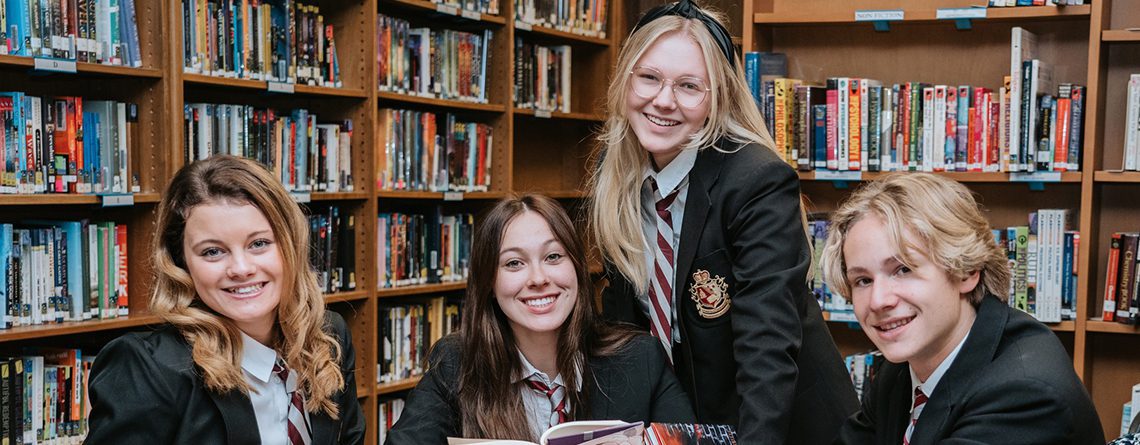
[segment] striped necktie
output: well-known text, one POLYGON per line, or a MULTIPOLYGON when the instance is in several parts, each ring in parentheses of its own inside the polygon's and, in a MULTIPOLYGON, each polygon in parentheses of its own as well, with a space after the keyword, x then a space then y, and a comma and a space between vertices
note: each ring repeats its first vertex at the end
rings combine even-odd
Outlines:
POLYGON ((286 367, 282 361, 278 360, 274 365, 273 372, 284 382, 286 391, 290 399, 290 403, 287 418, 288 435, 290 445, 310 445, 312 441, 310 428, 305 415, 303 394, 297 388, 297 376, 286 367))
MULTIPOLYGON (((674 234, 672 217, 669 208, 675 199, 680 189, 678 188, 671 193, 655 203, 657 235, 654 262, 654 272, 649 289, 649 298, 653 312, 651 317, 653 328, 650 333, 660 340, 663 345, 670 365, 673 361, 672 352, 672 309, 674 274, 674 250, 672 245, 674 234)), ((655 181, 651 180, 654 196, 660 196, 660 192, 655 181)))
POLYGON ((554 426, 565 422, 569 420, 566 405, 565 391, 563 386, 555 383, 551 383, 551 387, 547 385, 535 374, 527 378, 526 382, 531 389, 543 394, 549 399, 551 406, 550 426, 554 426))
POLYGON ((917 423, 918 418, 921 413, 922 409, 927 401, 927 396, 921 389, 921 387, 915 387, 914 398, 911 414, 911 419, 906 430, 903 441, 903 445, 909 445, 914 430, 917 423))

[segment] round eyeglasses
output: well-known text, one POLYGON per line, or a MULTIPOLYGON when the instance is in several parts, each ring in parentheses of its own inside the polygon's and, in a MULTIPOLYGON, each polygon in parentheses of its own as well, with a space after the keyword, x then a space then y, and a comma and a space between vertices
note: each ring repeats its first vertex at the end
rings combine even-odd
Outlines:
POLYGON ((665 79, 662 73, 654 68, 639 66, 630 71, 632 91, 638 96, 645 99, 651 99, 659 95, 666 83, 670 84, 675 99, 679 105, 688 108, 693 108, 702 104, 711 89, 703 80, 697 77, 685 76, 674 79, 665 79))

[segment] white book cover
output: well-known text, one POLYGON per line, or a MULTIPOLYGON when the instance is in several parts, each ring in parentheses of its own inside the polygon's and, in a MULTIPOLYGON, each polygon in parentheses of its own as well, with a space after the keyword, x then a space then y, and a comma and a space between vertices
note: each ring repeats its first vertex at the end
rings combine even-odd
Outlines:
POLYGON ((945 152, 946 138, 946 109, 947 87, 944 85, 936 85, 934 92, 934 110, 933 135, 932 148, 934 164, 934 171, 952 170, 952 166, 947 168, 945 152))
POLYGON ((1137 170, 1137 160, 1140 150, 1140 116, 1140 74, 1131 74, 1127 90, 1127 106, 1125 127, 1124 164, 1124 170, 1134 171, 1137 170))
POLYGON ((896 105, 894 90, 885 86, 882 90, 882 97, 880 101, 882 108, 880 120, 880 134, 879 143, 880 167, 882 171, 891 171, 895 169, 891 156, 891 152, 893 144, 894 114, 894 109, 896 105))

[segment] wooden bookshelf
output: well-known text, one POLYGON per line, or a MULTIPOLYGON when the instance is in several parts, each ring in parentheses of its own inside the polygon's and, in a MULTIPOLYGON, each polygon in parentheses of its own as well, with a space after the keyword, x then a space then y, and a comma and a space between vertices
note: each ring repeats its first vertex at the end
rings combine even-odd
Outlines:
MULTIPOLYGON (((1125 96, 1128 74, 1140 72, 1140 46, 1125 43, 1140 41, 1140 9, 1139 0, 1095 0, 1083 6, 988 8, 985 19, 972 20, 970 29, 955 30, 953 20, 936 20, 938 9, 972 7, 966 0, 875 0, 858 4, 833 0, 755 0, 744 2, 742 50, 784 52, 788 57, 788 76, 819 84, 828 77, 847 76, 880 79, 884 84, 917 81, 941 84, 985 86, 997 91, 1009 69, 1011 27, 1022 26, 1039 36, 1038 57, 1062 66, 1056 73, 1056 81, 1087 85, 1081 172, 1064 172, 1057 183, 1043 182, 1027 188, 1004 173, 938 173, 966 184, 977 194, 994 228, 1023 224, 1028 211, 1043 208, 1073 209, 1072 227, 1080 231, 1082 239, 1076 260, 1079 265, 1075 320, 1049 325, 1072 355, 1074 368, 1090 390, 1108 438, 1118 436, 1122 404, 1129 399, 1129 387, 1139 382, 1135 370, 1140 368, 1140 357, 1125 352, 1140 346, 1137 327, 1100 321, 1109 236, 1116 231, 1140 230, 1140 209, 1134 197, 1140 196, 1140 172, 1122 172, 1125 96), (889 23, 889 31, 876 33, 871 23, 855 22, 855 10, 900 10, 904 11, 904 20, 889 23)), ((799 172, 803 191, 812 211, 832 211, 856 186, 817 176, 814 172, 799 172)), ((864 335, 846 328, 847 323, 830 323, 841 351, 859 351, 869 345, 864 335)), ((853 182, 873 180, 884 174, 865 172, 853 182)))
POLYGON ((393 382, 378 384, 376 387, 376 394, 381 395, 390 394, 409 390, 415 387, 420 381, 421 377, 418 376, 393 382))
MULTIPOLYGON (((934 172, 934 174, 947 177, 963 183, 1009 183, 1013 184, 1024 183, 1032 183, 1036 181, 1018 181, 1011 179, 1011 173, 993 172, 934 172)), ((1082 172, 1060 172, 1058 183, 1081 183, 1082 172)), ((819 179, 814 171, 801 171, 797 173, 801 181, 847 181, 844 179, 823 179, 823 174, 819 179)), ((873 181, 893 172, 860 172, 859 179, 854 181, 873 181)), ((1044 181, 1040 184, 1049 184, 1053 182, 1044 181)))
POLYGON ((156 316, 145 315, 133 315, 107 319, 20 326, 0 331, 0 343, 41 338, 74 335, 101 331, 125 329, 157 324, 162 321, 156 316))
MULTIPOLYGON (((500 16, 454 10, 423 0, 363 0, 356 2, 314 0, 326 22, 334 27, 342 87, 330 87, 280 83, 187 72, 183 66, 181 2, 136 2, 142 60, 142 68, 76 63, 76 73, 45 73, 34 70, 34 58, 0 55, 0 80, 7 89, 41 96, 64 95, 92 96, 139 104, 139 137, 129 149, 142 192, 131 194, 132 205, 103 208, 104 197, 88 194, 0 195, 1 220, 7 222, 30 218, 54 218, 108 220, 128 224, 130 316, 116 319, 16 327, 0 331, 0 343, 33 344, 43 340, 102 334, 101 338, 161 322, 147 312, 154 274, 150 260, 155 208, 173 174, 185 164, 184 105, 190 103, 238 104, 278 110, 309 109, 321 123, 351 119, 354 123, 352 147, 353 191, 293 193, 300 206, 317 210, 333 206, 355 219, 356 290, 325 294, 327 305, 344 316, 352 332, 356 351, 358 389, 369 432, 375 431, 378 395, 397 395, 415 386, 418 378, 376 386, 381 328, 378 324, 380 303, 390 304, 400 297, 433 297, 439 294, 463 295, 466 281, 381 289, 376 275, 377 215, 380 209, 418 213, 429 207, 473 213, 516 191, 541 191, 566 200, 582 199, 586 164, 594 149, 592 138, 604 119, 602 105, 622 26, 613 24, 623 7, 622 1, 609 2, 609 24, 604 38, 536 26, 516 26, 512 2, 499 2, 500 16), (395 108, 453 114, 462 121, 488 123, 495 132, 489 191, 464 193, 380 190, 377 181, 385 143, 382 110, 395 108), (471 31, 491 30, 485 104, 381 91, 377 88, 377 13, 414 21, 420 26, 471 31), (516 37, 542 44, 573 46, 572 95, 571 112, 537 116, 533 111, 518 109, 513 104, 514 46, 516 37)), ((366 444, 375 445, 377 436, 370 433, 366 444)))
POLYGON ((501 113, 506 110, 506 106, 498 103, 482 103, 466 101, 444 99, 392 92, 382 91, 377 93, 380 100, 382 108, 400 108, 402 104, 415 104, 441 108, 451 110, 465 110, 496 113, 501 113))
MULTIPOLYGON (((854 3, 838 5, 831 5, 825 10, 818 9, 824 0, 816 0, 811 2, 815 7, 805 5, 793 7, 787 2, 773 1, 775 11, 756 11, 753 16, 753 24, 776 25, 829 24, 856 23, 855 12, 862 10, 903 10, 904 16, 903 23, 914 23, 942 21, 949 26, 954 26, 953 20, 937 20, 937 9, 942 8, 965 8, 973 6, 959 1, 946 1, 941 5, 926 5, 930 2, 920 2, 901 6, 895 2, 854 3)), ((1087 19, 1090 14, 1091 6, 1044 7, 986 8, 986 17, 977 21, 994 20, 1025 21, 1060 19, 1087 19)))
POLYGON ((466 289, 466 281, 460 281, 458 282, 452 282, 433 284, 417 285, 396 287, 379 289, 376 296, 381 299, 388 298, 422 295, 426 295, 459 291, 466 289))

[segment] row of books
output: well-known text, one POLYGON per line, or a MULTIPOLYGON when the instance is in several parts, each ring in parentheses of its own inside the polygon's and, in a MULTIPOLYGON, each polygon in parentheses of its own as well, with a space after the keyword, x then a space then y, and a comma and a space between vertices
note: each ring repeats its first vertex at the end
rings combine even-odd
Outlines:
POLYGON ((516 20, 522 23, 547 27, 567 32, 601 38, 606 38, 607 7, 609 6, 607 0, 519 0, 514 2, 516 20))
POLYGON ((128 315, 127 244, 127 226, 109 222, 35 220, 17 224, 0 223, 0 310, 2 314, 0 329, 21 326, 115 317, 128 315))
POLYGON ((1127 95, 1126 116, 1124 128, 1125 134, 1124 159, 1124 166, 1123 170, 1132 171, 1136 171, 1140 170, 1140 74, 1131 74, 1129 80, 1127 88, 1127 95))
POLYGON ((137 138, 138 109, 134 104, 100 100, 86 100, 80 97, 40 97, 17 92, 0 92, 0 193, 10 194, 53 193, 129 193, 135 190, 128 149, 137 138))
POLYGON ((385 190, 454 191, 471 192, 488 190, 491 183, 493 144, 493 127, 487 124, 461 121, 457 116, 449 113, 442 115, 436 113, 395 109, 381 109, 380 114, 381 130, 384 137, 384 154, 377 167, 379 188, 385 190))
POLYGON ((423 303, 416 303, 392 306, 384 306, 380 307, 381 345, 381 355, 379 364, 378 383, 386 383, 398 381, 421 375, 427 370, 428 352, 433 344, 444 336, 458 330, 460 319, 460 307, 457 301, 450 301, 444 297, 434 297, 423 303))
POLYGON ((431 0, 431 3, 445 7, 454 8, 457 12, 461 10, 475 12, 492 15, 500 15, 499 2, 492 0, 431 0))
POLYGON ((353 190, 352 165, 352 142, 353 124, 351 120, 320 124, 316 115, 305 109, 296 109, 289 112, 280 112, 271 108, 257 108, 246 105, 190 103, 184 105, 184 142, 186 162, 204 159, 214 154, 230 154, 253 159, 267 166, 277 175, 288 190, 299 192, 348 192, 353 190))
POLYGON ((868 386, 885 359, 881 352, 876 350, 864 353, 858 353, 846 356, 844 361, 857 394, 858 399, 862 400, 864 390, 868 386))
MULTIPOLYGON (((1064 84, 1057 87, 1057 96, 1032 94, 1022 111, 1032 110, 1021 123, 1032 136, 1019 146, 1011 144, 1003 127, 1018 127, 1009 121, 1012 108, 1008 87, 996 92, 984 87, 933 85, 914 81, 888 86, 872 79, 839 77, 828 79, 826 87, 810 86, 797 79, 779 78, 763 85, 763 98, 772 105, 764 108, 776 146, 787 162, 801 170, 924 171, 1066 171, 1079 169, 1083 128, 1084 86, 1064 84)), ((1041 65, 1035 60, 1028 63, 1037 74, 1041 65)), ((1038 81, 1025 92, 1037 91, 1038 81)))
MULTIPOLYGON (((1070 230, 1073 218, 1072 211, 1065 209, 1041 209, 1030 214, 1026 225, 993 230, 994 239, 1006 255, 1011 276, 1009 292, 1009 305, 1032 315, 1042 322, 1051 323, 1074 319, 1077 289, 1079 232, 1070 230)), ((816 267, 812 280, 812 288, 822 308, 829 313, 832 320, 855 322, 852 304, 844 297, 830 291, 824 280, 824 272, 819 260, 828 235, 829 222, 825 220, 809 221, 816 267)))
POLYGON ((337 206, 330 206, 323 211, 308 215, 310 226, 310 262, 317 274, 319 285, 323 292, 329 293, 356 290, 355 258, 356 240, 356 227, 353 215, 337 206))
POLYGON ((139 38, 134 0, 0 0, 0 54, 74 60, 80 62, 137 67, 142 66, 139 38))
POLYGON ((74 443, 84 438, 88 429, 87 420, 91 409, 88 388, 88 376, 95 357, 84 354, 78 349, 39 348, 26 355, 0 358, 0 442, 15 444, 62 443, 74 443))
POLYGON ((520 108, 569 113, 571 109, 571 70, 572 66, 571 49, 569 45, 547 46, 525 42, 520 38, 515 39, 515 71, 513 95, 515 106, 520 108))
POLYGON ((413 28, 409 21, 379 14, 377 40, 378 85, 380 90, 437 98, 487 103, 486 90, 492 30, 483 30, 480 34, 444 29, 423 27, 413 28))
POLYGON ((377 443, 384 444, 387 437, 387 434, 399 419, 405 405, 405 400, 402 398, 394 398, 379 402, 378 407, 378 433, 379 437, 377 443))
POLYGON ((1140 279, 1136 279, 1140 271, 1138 264, 1140 256, 1140 232, 1117 232, 1112 234, 1109 247, 1102 320, 1107 321, 1115 321, 1126 324, 1135 325, 1140 318, 1140 299, 1136 297, 1140 291, 1140 279))
POLYGON ((467 213, 444 215, 438 205, 433 211, 426 214, 382 213, 378 216, 377 263, 379 287, 386 288, 433 283, 461 281, 467 279, 474 222, 474 215, 467 213))
POLYGON ((326 21, 318 6, 306 4, 292 0, 181 0, 183 66, 186 72, 225 77, 332 87, 341 87, 341 82, 333 25, 326 21))

